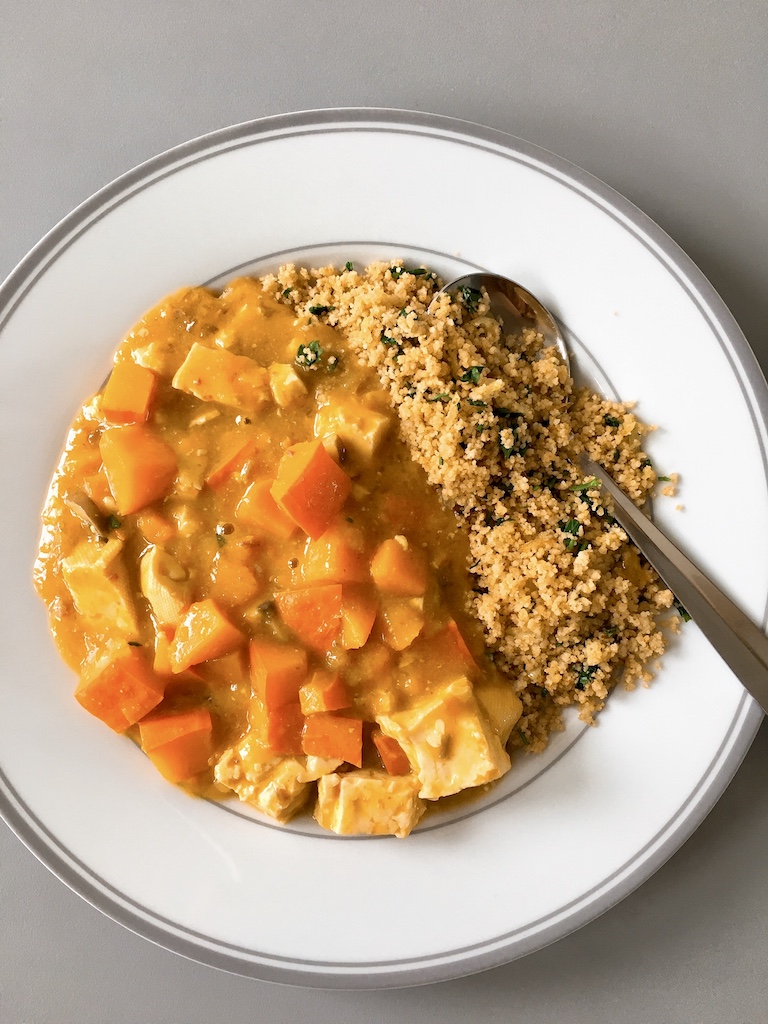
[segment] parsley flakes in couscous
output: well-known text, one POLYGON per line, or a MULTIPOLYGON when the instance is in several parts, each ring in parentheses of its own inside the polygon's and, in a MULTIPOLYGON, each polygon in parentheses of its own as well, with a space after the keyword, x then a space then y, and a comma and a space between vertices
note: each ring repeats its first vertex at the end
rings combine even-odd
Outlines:
POLYGON ((441 282, 426 268, 408 269, 397 263, 375 263, 360 273, 353 268, 308 270, 289 265, 264 280, 266 292, 295 309, 300 325, 320 321, 340 329, 363 364, 375 368, 397 411, 401 433, 413 457, 459 519, 468 536, 474 585, 470 611, 481 621, 494 664, 514 681, 524 708, 511 744, 541 751, 551 731, 562 728, 561 708, 575 703, 583 719, 591 722, 619 677, 627 688, 650 679, 650 668, 666 647, 659 616, 672 607, 675 599, 604 506, 595 481, 583 478, 576 460, 581 451, 610 468, 614 479, 639 505, 646 501, 659 479, 642 445, 650 428, 639 421, 628 404, 616 403, 575 387, 557 350, 545 348, 533 330, 508 345, 489 309, 487 297, 476 292, 454 296, 438 292, 441 282))

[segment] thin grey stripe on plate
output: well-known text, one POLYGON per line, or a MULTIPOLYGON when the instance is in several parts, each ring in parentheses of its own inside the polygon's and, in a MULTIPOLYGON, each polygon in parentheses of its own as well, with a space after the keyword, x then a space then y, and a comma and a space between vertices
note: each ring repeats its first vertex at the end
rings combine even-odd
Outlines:
MULTIPOLYGON (((370 987, 374 969, 378 983, 389 985, 439 980, 509 961, 509 949, 497 947, 525 931, 534 933, 514 951, 518 957, 574 930, 618 901, 663 863, 711 809, 746 752, 761 720, 760 713, 744 694, 723 741, 695 790, 652 840, 606 880, 559 911, 525 927, 476 944, 427 957, 364 963, 346 963, 277 957, 221 942, 211 945, 211 938, 163 918, 110 886, 70 853, 38 820, 0 770, 5 793, 1 810, 12 828, 44 863, 69 885, 105 913, 160 945, 211 965, 271 980, 353 987, 370 987), (619 892, 611 892, 611 882, 629 871, 633 864, 638 866, 619 892), (550 921, 583 904, 581 912, 564 921, 550 921), (666 836, 649 865, 642 857, 666 836), (311 968, 345 970, 345 976, 307 970, 311 968), (701 794, 703 800, 689 821, 684 816, 697 802, 701 794), (720 758, 727 752, 726 760, 709 782, 720 758), (278 965, 306 968, 288 972, 278 965)), ((125 201, 154 182, 225 151, 288 137, 345 132, 389 132, 434 138, 482 150, 529 167, 565 185, 617 221, 664 265, 691 299, 711 328, 740 386, 758 439, 766 482, 767 458, 760 427, 767 421, 768 395, 758 364, 725 306, 694 265, 667 235, 624 198, 593 177, 562 160, 498 131, 434 115, 370 109, 314 111, 276 117, 233 127, 193 141, 150 160, 107 186, 67 217, 30 252, 0 288, 0 331, 37 280, 84 231, 125 201), (689 286, 684 270, 702 297, 689 286)))

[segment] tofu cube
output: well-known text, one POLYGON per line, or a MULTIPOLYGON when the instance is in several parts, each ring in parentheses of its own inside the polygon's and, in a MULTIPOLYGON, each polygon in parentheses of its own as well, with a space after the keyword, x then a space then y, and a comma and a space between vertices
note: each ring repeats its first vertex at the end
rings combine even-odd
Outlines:
POLYGON ((405 752, 420 782, 419 796, 432 800, 496 780, 510 769, 510 760, 499 739, 478 704, 469 681, 465 676, 459 678, 434 690, 408 710, 378 716, 377 721, 383 732, 397 741, 405 752))
POLYGON ((329 434, 336 434, 345 447, 363 464, 369 464, 386 437, 392 423, 392 418, 369 408, 357 400, 349 398, 341 402, 333 402, 320 408, 317 413, 314 427, 315 435, 321 438, 329 434))
POLYGON ((237 746, 227 750, 214 767, 214 778, 219 785, 236 793, 240 800, 253 806, 263 813, 282 823, 288 822, 304 804, 309 794, 309 786, 304 780, 306 769, 305 758, 281 757, 264 760, 258 759, 266 756, 255 739, 249 735, 237 746))
POLYGON ((212 349, 195 342, 173 378, 172 384, 174 388, 193 395, 202 401, 213 402, 238 409, 255 412, 271 401, 268 371, 248 357, 235 355, 223 349, 212 349))
POLYGON ((269 368, 269 381, 272 394, 277 405, 282 408, 288 408, 301 403, 307 396, 307 388, 291 365, 280 363, 272 363, 269 368))
POLYGON ((94 538, 80 542, 69 556, 63 559, 61 565, 62 577, 72 597, 76 611, 86 622, 89 628, 101 633, 116 634, 128 640, 139 640, 139 631, 136 608, 121 555, 123 543, 118 537, 103 543, 94 538))
POLYGON ((321 826, 342 835, 354 834, 408 836, 426 809, 418 794, 419 782, 413 775, 391 776, 382 771, 357 770, 342 774, 323 775, 318 782, 318 796, 315 813, 316 819, 321 826))

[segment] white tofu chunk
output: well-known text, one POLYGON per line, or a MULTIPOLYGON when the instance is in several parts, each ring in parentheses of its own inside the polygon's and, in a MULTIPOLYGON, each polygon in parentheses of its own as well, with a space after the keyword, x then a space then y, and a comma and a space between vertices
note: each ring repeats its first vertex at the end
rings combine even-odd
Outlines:
POLYGON ((152 545, 140 559, 140 581, 142 591, 150 605, 157 622, 162 626, 177 626, 183 613, 191 602, 190 586, 186 572, 172 556, 156 545, 152 545))
POLYGON ((408 710, 377 717, 377 722, 384 733, 397 741, 405 752, 420 782, 419 796, 432 800, 456 793, 464 789, 485 784, 499 778, 510 769, 510 760, 499 739, 480 708, 467 678, 461 677, 434 690, 408 710))
POLYGON ((304 804, 309 794, 309 786, 303 779, 306 769, 305 758, 281 757, 259 762, 260 747, 248 735, 238 746, 227 749, 214 767, 214 778, 219 785, 235 792, 242 801, 251 805, 281 823, 289 821, 304 804))
POLYGON ((321 826, 342 835, 354 834, 407 836, 418 822, 425 810, 425 805, 418 795, 419 781, 415 776, 390 776, 386 772, 369 770, 357 770, 342 774, 325 775, 318 781, 318 797, 314 816, 321 826))
POLYGON ((305 757, 306 763, 305 768, 299 780, 307 783, 316 781, 325 775, 333 773, 343 762, 340 760, 323 758, 311 755, 305 757))
POLYGON ((202 401, 213 402, 238 409, 256 412, 271 401, 268 371, 248 357, 235 355, 224 349, 212 349, 195 342, 171 382, 174 388, 193 395, 202 401))
POLYGON ((123 541, 115 537, 105 543, 94 538, 80 542, 69 556, 62 560, 61 567, 63 579, 72 597, 76 611, 87 623, 88 628, 104 634, 118 634, 128 640, 139 640, 139 630, 135 605, 121 556, 123 541))
POLYGON ((269 379, 271 391, 277 405, 282 408, 287 408, 301 403, 307 396, 307 388, 292 366, 282 363, 272 363, 269 368, 269 379))
POLYGON ((370 463, 387 434, 392 424, 392 418, 369 408, 357 400, 351 398, 338 403, 333 402, 320 408, 316 414, 314 429, 315 435, 321 438, 329 434, 336 434, 345 447, 359 460, 366 464, 370 463))

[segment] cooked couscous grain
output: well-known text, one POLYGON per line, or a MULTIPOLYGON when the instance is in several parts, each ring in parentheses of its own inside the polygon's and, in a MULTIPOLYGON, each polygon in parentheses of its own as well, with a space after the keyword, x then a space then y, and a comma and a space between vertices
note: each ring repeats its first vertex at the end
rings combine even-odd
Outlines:
POLYGON ((362 363, 375 367, 398 413, 402 435, 414 457, 468 532, 475 585, 470 608, 482 623, 495 664, 514 681, 525 708, 512 742, 532 752, 544 748, 550 732, 561 727, 561 708, 576 703, 583 719, 591 722, 619 677, 628 688, 650 679, 649 667, 665 650, 659 615, 673 605, 673 597, 603 505, 597 485, 579 473, 577 457, 582 452, 610 468, 614 480, 641 506, 659 480, 642 444, 650 428, 639 421, 628 404, 611 402, 586 390, 576 389, 559 354, 531 330, 510 344, 489 312, 487 296, 475 292, 456 297, 438 292, 441 282, 426 268, 407 269, 398 261, 373 264, 364 271, 286 267, 264 280, 267 292, 295 309, 300 324, 321 320, 342 330, 362 363))

